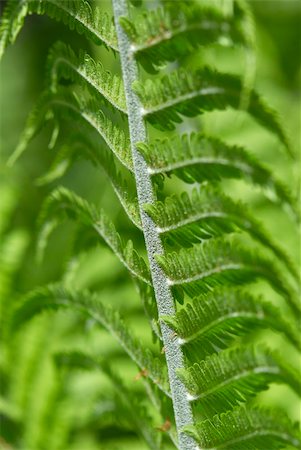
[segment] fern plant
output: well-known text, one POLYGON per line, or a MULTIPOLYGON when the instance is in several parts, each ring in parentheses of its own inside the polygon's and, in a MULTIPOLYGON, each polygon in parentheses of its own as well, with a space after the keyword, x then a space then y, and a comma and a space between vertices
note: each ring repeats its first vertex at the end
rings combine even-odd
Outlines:
POLYGON ((50 234, 57 225, 67 218, 73 220, 79 228, 73 251, 73 257, 102 240, 114 252, 136 285, 157 346, 156 350, 145 348, 135 337, 113 305, 103 304, 97 292, 73 289, 64 281, 38 288, 21 299, 10 316, 8 333, 17 329, 34 316, 47 309, 67 308, 81 311, 114 336, 139 369, 145 388, 145 397, 163 421, 159 431, 138 396, 127 392, 122 380, 98 355, 74 351, 55 355, 57 364, 71 369, 100 370, 108 375, 119 394, 125 396, 136 431, 153 450, 168 444, 181 450, 200 449, 274 449, 286 447, 301 448, 298 428, 283 411, 254 402, 254 397, 273 383, 287 384, 297 395, 301 392, 298 370, 283 356, 261 344, 245 344, 253 330, 273 330, 282 334, 296 351, 300 351, 297 320, 300 313, 298 294, 299 273, 290 256, 252 212, 252 208, 226 194, 225 180, 242 180, 257 188, 295 221, 299 220, 297 203, 287 187, 274 175, 273 170, 256 159, 247 148, 230 144, 216 136, 204 132, 198 119, 213 111, 239 110, 253 119, 253 127, 263 127, 277 138, 289 156, 295 157, 278 117, 244 77, 222 72, 210 66, 200 66, 195 70, 188 70, 185 61, 208 46, 225 44, 242 47, 246 53, 252 52, 251 16, 248 5, 240 0, 230 2, 233 9, 225 10, 222 2, 162 1, 160 6, 125 0, 112 0, 112 18, 104 10, 106 5, 80 0, 10 0, 4 12, 1 25, 0 54, 16 39, 26 16, 32 14, 47 15, 85 36, 88 42, 106 47, 121 65, 114 75, 84 51, 77 52, 63 42, 55 43, 49 52, 46 67, 46 87, 30 117, 9 165, 19 158, 34 137, 48 121, 54 126, 49 147, 55 147, 60 140, 60 128, 72 120, 77 129, 60 147, 47 174, 40 178, 39 184, 51 183, 64 175, 77 158, 84 158, 104 170, 130 222, 144 236, 145 248, 141 249, 139 238, 133 242, 120 235, 107 213, 65 187, 58 187, 46 199, 40 215, 39 254, 43 255, 50 234), (195 131, 182 134, 180 128, 186 119, 194 118, 195 131), (170 193, 170 177, 175 191, 170 193))

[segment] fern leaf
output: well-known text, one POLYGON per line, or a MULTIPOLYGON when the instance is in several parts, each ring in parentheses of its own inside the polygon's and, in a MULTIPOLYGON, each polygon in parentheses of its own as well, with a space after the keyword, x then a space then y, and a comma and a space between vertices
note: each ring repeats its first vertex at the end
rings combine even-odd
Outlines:
POLYGON ((185 427, 185 432, 194 437, 199 443, 199 448, 203 449, 214 450, 222 449, 225 450, 254 450, 263 449, 275 450, 290 445, 297 449, 301 448, 300 436, 296 427, 291 423, 286 415, 279 411, 272 411, 256 408, 248 408, 240 407, 225 414, 217 415, 211 419, 198 423, 194 426, 185 427))
POLYGON ((189 135, 185 134, 180 137, 176 136, 170 139, 156 140, 152 143, 148 145, 140 143, 137 147, 145 158, 149 167, 149 171, 152 175, 161 174, 168 174, 172 173, 187 183, 202 182, 206 180, 211 181, 218 181, 224 178, 244 179, 253 183, 259 186, 269 193, 269 197, 273 200, 277 200, 291 210, 295 216, 298 216, 298 209, 295 202, 291 197, 286 187, 273 176, 272 172, 261 164, 243 148, 235 146, 230 146, 217 139, 205 136, 200 133, 193 133, 189 135))
POLYGON ((49 285, 30 292, 16 307, 10 321, 10 330, 16 330, 31 319, 46 310, 56 310, 60 308, 70 308, 79 310, 91 317, 117 339, 122 347, 131 358, 141 369, 145 369, 147 375, 165 394, 169 396, 169 388, 166 381, 163 362, 157 357, 156 357, 135 338, 122 319, 116 309, 109 306, 105 306, 100 300, 97 295, 86 291, 77 292, 73 290, 69 290, 58 285, 49 285))
POLYGON ((57 42, 50 50, 47 61, 48 84, 55 92, 61 78, 71 80, 89 88, 92 92, 92 95, 96 93, 106 100, 110 104, 115 108, 126 114, 127 110, 124 90, 122 81, 120 77, 116 75, 112 75, 109 71, 105 70, 100 62, 96 63, 90 55, 81 50, 78 57, 70 47, 61 42, 57 42))
POLYGON ((62 187, 57 189, 46 199, 42 208, 40 219, 40 227, 41 227, 39 248, 44 248, 46 244, 44 241, 49 236, 48 229, 53 230, 52 224, 57 225, 60 220, 67 218, 74 220, 93 230, 102 238, 132 275, 144 282, 151 285, 151 282, 149 270, 144 261, 134 249, 131 240, 124 245, 113 224, 103 212, 99 212, 86 201, 71 191, 62 187))
MULTIPOLYGON (((145 82, 136 82, 133 87, 140 98, 143 105, 143 116, 153 125, 163 130, 173 130, 175 127, 174 123, 178 123, 182 122, 181 115, 192 117, 205 111, 218 110, 223 110, 230 107, 238 110, 243 89, 242 83, 237 76, 221 73, 207 67, 194 73, 188 73, 184 69, 180 69, 153 81, 149 79, 145 82)), ((274 112, 267 107, 259 95, 253 90, 251 90, 247 111, 255 120, 268 130, 276 135, 284 145, 290 154, 291 151, 289 144, 282 128, 274 112)))
POLYGON ((181 298, 182 289, 193 297, 202 292, 205 292, 221 284, 243 284, 254 281, 259 278, 266 280, 273 288, 284 296, 293 310, 299 314, 300 306, 295 294, 287 285, 285 281, 272 262, 259 255, 258 252, 251 252, 234 241, 230 242, 218 238, 206 241, 189 249, 181 249, 178 253, 174 252, 163 255, 157 255, 156 259, 168 277, 170 285, 176 288, 175 293, 181 298), (179 286, 182 286, 179 291, 179 286))
POLYGON ((132 46, 132 50, 138 60, 149 72, 154 73, 163 64, 185 56, 202 46, 218 42, 224 45, 245 45, 246 41, 240 21, 235 16, 227 17, 222 13, 220 8, 214 7, 214 5, 204 7, 193 2, 188 3, 176 1, 178 2, 165 2, 162 7, 152 10, 145 11, 139 15, 132 21, 125 17, 121 19, 121 24, 131 40, 132 46))
POLYGON ((105 172, 125 212, 135 226, 141 229, 141 223, 138 205, 136 197, 131 196, 128 183, 117 170, 115 162, 112 156, 107 150, 102 148, 92 139, 82 133, 78 133, 71 136, 68 142, 63 145, 57 153, 51 166, 48 172, 37 180, 37 184, 41 185, 49 183, 63 176, 75 160, 82 158, 91 161, 93 165, 101 167, 105 172))
POLYGON ((247 232, 262 244, 273 251, 276 256, 285 263, 288 269, 298 283, 299 275, 297 270, 288 256, 279 246, 270 239, 267 233, 258 221, 255 220, 248 211, 247 205, 240 202, 235 203, 229 198, 210 186, 202 186, 198 191, 195 187, 190 196, 185 192, 179 197, 175 196, 166 198, 165 202, 157 202, 151 205, 146 205, 145 210, 151 217, 157 226, 157 231, 167 237, 168 241, 176 245, 179 241, 182 246, 189 247, 198 242, 204 239, 229 233, 239 229, 247 232))
POLYGON ((191 366, 186 369, 179 369, 177 372, 179 377, 188 390, 190 401, 199 401, 203 411, 211 417, 215 412, 219 413, 231 409, 236 406, 254 396, 260 391, 268 389, 270 383, 281 383, 288 384, 298 395, 300 392, 301 384, 296 370, 281 361, 279 357, 271 352, 258 347, 251 346, 228 349, 208 357, 204 360, 191 366))
POLYGON ((96 131, 119 160, 128 170, 132 171, 133 167, 129 139, 125 132, 117 126, 106 116, 100 111, 96 102, 77 99, 74 95, 63 90, 56 94, 45 92, 42 96, 28 118, 25 128, 15 151, 9 159, 9 164, 12 165, 22 154, 26 149, 29 143, 45 123, 47 119, 49 120, 54 118, 67 119, 74 121, 80 121, 96 131))
POLYGON ((197 355, 197 359, 203 359, 217 350, 226 348, 236 337, 260 328, 272 329, 285 335, 290 342, 300 351, 301 345, 298 331, 292 325, 283 319, 279 310, 271 304, 253 296, 248 293, 237 288, 228 289, 224 288, 220 288, 196 298, 179 311, 173 316, 162 316, 161 319, 169 325, 175 332, 181 344, 187 347, 188 354, 197 355))
POLYGON ((34 0, 9 0, 4 11, 0 26, 0 60, 6 48, 6 47, 14 42, 23 26, 26 16, 31 14, 46 15, 58 21, 62 21, 66 25, 72 30, 76 30, 79 34, 83 34, 97 44, 103 44, 114 51, 118 51, 117 40, 115 29, 112 19, 98 8, 92 9, 89 3, 84 0, 34 0))

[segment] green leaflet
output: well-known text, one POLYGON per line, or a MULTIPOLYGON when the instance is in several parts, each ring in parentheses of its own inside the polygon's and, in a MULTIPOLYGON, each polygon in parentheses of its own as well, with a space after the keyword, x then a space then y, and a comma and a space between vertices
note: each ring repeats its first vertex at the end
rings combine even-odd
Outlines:
POLYGON ((49 285, 31 292, 19 302, 12 315, 10 322, 10 330, 15 330, 35 316, 46 310, 55 310, 61 308, 74 308, 83 312, 91 317, 115 337, 134 362, 142 369, 146 369, 148 377, 167 395, 169 395, 169 389, 166 381, 163 363, 148 350, 144 348, 128 329, 117 311, 109 306, 105 306, 99 299, 97 294, 93 294, 87 291, 76 292, 57 285, 49 285))
MULTIPOLYGON (((105 172, 120 202, 126 213, 135 226, 141 229, 141 223, 137 200, 130 192, 130 188, 128 182, 117 170, 114 158, 108 151, 97 144, 94 139, 86 134, 80 132, 72 135, 69 139, 58 151, 48 172, 37 180, 37 184, 41 185, 52 182, 65 174, 73 162, 81 158, 91 161, 93 165, 101 167, 105 172)), ((131 174, 128 175, 132 178, 131 174)))
POLYGON ((199 443, 201 449, 216 450, 240 450, 244 449, 253 450, 264 449, 275 450, 290 445, 297 449, 301 448, 300 436, 296 426, 293 426, 285 414, 280 411, 273 411, 256 408, 248 408, 240 407, 219 416, 217 415, 212 418, 196 424, 196 426, 186 427, 185 432, 194 437, 199 443))
POLYGON ((201 295, 193 299, 191 303, 187 303, 184 308, 178 311, 175 316, 165 316, 161 317, 176 333, 181 343, 187 350, 188 355, 196 356, 197 360, 204 359, 206 356, 216 352, 217 348, 222 349, 227 347, 238 336, 246 334, 260 328, 270 328, 285 335, 290 342, 299 350, 301 345, 298 330, 282 318, 280 310, 276 308, 271 304, 251 295, 247 292, 237 288, 228 289, 224 287, 201 295))
MULTIPOLYGON (((243 88, 240 78, 233 75, 218 72, 206 67, 193 73, 188 73, 183 69, 179 69, 158 79, 135 83, 133 87, 139 96, 143 105, 143 116, 153 125, 163 130, 173 130, 175 127, 174 123, 182 122, 181 115, 192 117, 205 111, 222 110, 230 107, 238 110, 243 88)), ((291 150, 286 136, 275 114, 263 101, 256 91, 251 90, 247 111, 256 121, 279 138, 291 155, 291 150)))
POLYGON ((46 92, 41 96, 39 101, 29 116, 24 130, 17 147, 8 162, 11 166, 22 154, 26 149, 29 143, 45 123, 45 120, 56 119, 70 119, 88 125, 96 131, 114 154, 125 167, 132 171, 132 161, 128 136, 120 127, 116 125, 106 116, 101 111, 96 101, 79 100, 74 94, 64 90, 60 90, 57 94, 46 92))
POLYGON ((46 15, 58 21, 61 21, 72 30, 76 30, 79 34, 83 34, 97 44, 103 44, 114 51, 118 51, 116 34, 112 19, 97 7, 92 9, 88 1, 82 0, 18 0, 9 0, 4 11, 0 26, 0 60, 6 48, 6 47, 14 42, 23 26, 24 20, 26 16, 31 14, 46 15))
POLYGON ((157 202, 151 205, 146 205, 145 209, 157 225, 157 231, 166 237, 166 239, 174 245, 181 242, 180 246, 190 247, 195 243, 213 236, 218 236, 238 230, 242 230, 248 233, 262 244, 273 251, 280 261, 283 261, 297 282, 299 281, 299 273, 290 259, 280 247, 269 238, 268 234, 259 222, 252 217, 248 210, 247 205, 240 202, 234 202, 228 197, 224 195, 216 188, 209 186, 202 186, 198 189, 194 188, 190 196, 187 192, 183 192, 180 197, 177 196, 167 197, 164 202, 157 202))
POLYGON ((89 370, 100 370, 106 374, 114 385, 116 394, 121 401, 126 407, 127 418, 132 424, 134 429, 145 441, 152 450, 161 450, 161 435, 154 429, 153 420, 149 414, 146 407, 142 402, 137 393, 125 386, 122 379, 103 361, 99 360, 88 354, 80 352, 73 352, 71 353, 62 353, 55 355, 56 362, 61 366, 71 368, 89 370))
POLYGON ((148 72, 155 73, 165 63, 186 56, 200 47, 217 42, 223 45, 246 45, 246 39, 241 21, 236 15, 230 16, 225 16, 220 9, 213 5, 203 6, 194 2, 175 2, 171 1, 156 9, 144 11, 132 21, 125 17, 121 19, 121 24, 131 40, 132 50, 138 60, 148 72))
POLYGON ((291 196, 287 188, 280 181, 275 178, 270 170, 261 164, 243 148, 235 146, 231 146, 217 139, 206 136, 201 133, 192 133, 189 135, 185 134, 180 137, 176 136, 168 139, 156 140, 152 143, 148 145, 142 144, 138 144, 138 148, 145 158, 149 167, 149 171, 152 175, 172 173, 187 183, 202 182, 206 180, 211 181, 218 181, 224 178, 236 178, 250 181, 264 189, 271 200, 282 203, 299 219, 298 207, 295 200, 291 196))
POLYGON ((40 217, 40 232, 39 247, 40 251, 44 249, 50 233, 53 229, 62 220, 66 218, 79 222, 86 227, 94 231, 102 238, 132 275, 136 277, 147 284, 151 284, 149 270, 142 257, 140 257, 133 247, 133 243, 129 241, 124 245, 113 224, 107 216, 103 212, 99 212, 86 201, 68 189, 62 187, 57 189, 47 198, 43 205, 40 217))
POLYGON ((77 82, 81 85, 90 89, 92 95, 96 93, 106 100, 110 104, 115 108, 126 114, 127 110, 124 90, 122 81, 120 77, 105 70, 100 62, 95 62, 93 58, 88 54, 82 51, 79 52, 79 56, 77 56, 71 47, 61 42, 56 42, 50 51, 47 60, 48 84, 55 92, 61 78, 66 79, 70 79, 75 82, 77 82))
POLYGON ((256 252, 248 250, 235 241, 228 242, 224 239, 218 238, 206 241, 189 249, 181 249, 178 253, 174 252, 169 253, 162 256, 157 255, 156 259, 168 277, 170 285, 174 287, 176 295, 181 297, 182 289, 192 297, 196 296, 202 292, 205 292, 216 286, 221 285, 243 284, 251 282, 259 278, 266 280, 274 289, 283 295, 294 312, 299 314, 300 308, 296 293, 287 286, 285 281, 272 262, 266 259, 256 252))
POLYGON ((208 357, 204 360, 191 366, 186 369, 178 369, 178 376, 185 385, 189 393, 189 397, 192 401, 196 401, 200 402, 201 407, 209 417, 216 413, 227 411, 254 396, 260 391, 268 389, 270 383, 281 383, 288 384, 299 395, 301 386, 297 370, 284 363, 280 360, 279 356, 261 347, 247 346, 240 347, 227 349, 208 357))

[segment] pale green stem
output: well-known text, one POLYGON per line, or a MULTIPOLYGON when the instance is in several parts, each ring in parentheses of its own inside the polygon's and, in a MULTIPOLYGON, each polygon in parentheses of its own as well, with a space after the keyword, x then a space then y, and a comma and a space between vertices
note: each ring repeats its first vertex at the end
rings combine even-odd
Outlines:
MULTIPOLYGON (((128 9, 127 0, 113 0, 114 16, 117 32, 123 78, 126 96, 134 170, 142 225, 150 266, 159 315, 175 315, 175 309, 174 300, 166 276, 157 263, 154 256, 163 254, 163 246, 155 224, 143 209, 143 204, 154 204, 155 196, 150 176, 144 157, 136 150, 136 142, 147 142, 146 126, 142 114, 142 106, 139 99, 131 87, 133 82, 138 79, 138 68, 132 51, 130 42, 119 22, 120 17, 128 15, 128 9)), ((195 450, 198 446, 191 437, 181 432, 182 427, 193 424, 193 416, 190 402, 189 402, 186 389, 176 374, 176 370, 184 367, 184 357, 181 347, 172 330, 165 324, 161 322, 161 329, 166 358, 171 391, 176 424, 179 440, 179 450, 195 450)))

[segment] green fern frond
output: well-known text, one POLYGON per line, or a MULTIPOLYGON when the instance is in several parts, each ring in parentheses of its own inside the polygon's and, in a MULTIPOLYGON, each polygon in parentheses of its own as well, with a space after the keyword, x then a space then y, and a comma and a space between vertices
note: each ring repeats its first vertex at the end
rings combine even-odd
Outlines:
POLYGON ((115 162, 113 157, 107 150, 102 148, 92 139, 82 133, 78 133, 71 136, 69 140, 58 151, 48 172, 37 180, 37 184, 41 185, 49 183, 63 176, 70 167, 77 159, 82 158, 91 161, 93 165, 101 167, 106 174, 120 202, 126 213, 135 226, 141 229, 141 223, 138 205, 137 198, 131 195, 128 183, 117 170, 115 162))
POLYGON ((23 26, 25 17, 32 14, 46 15, 58 21, 62 21, 66 25, 72 30, 76 30, 79 34, 83 34, 97 44, 103 44, 114 51, 118 51, 117 39, 115 29, 112 18, 98 8, 92 8, 88 1, 82 0, 9 0, 4 11, 0 26, 0 60, 6 48, 6 47, 14 42, 23 26))
POLYGON ((113 224, 103 211, 99 212, 86 201, 68 189, 61 187, 52 192, 46 199, 42 208, 40 218, 40 239, 39 246, 41 249, 45 248, 47 240, 49 236, 48 230, 53 231, 53 226, 57 226, 59 222, 67 218, 78 222, 94 231, 101 237, 131 274, 147 284, 151 284, 150 274, 144 260, 134 249, 132 241, 129 241, 124 245, 113 224))
POLYGON ((8 162, 11 166, 22 154, 26 149, 29 143, 38 132, 41 127, 44 126, 46 121, 54 118, 61 119, 70 119, 73 121, 79 121, 95 130, 100 136, 118 159, 128 170, 132 171, 133 167, 129 139, 126 133, 106 116, 102 113, 96 101, 87 101, 76 98, 74 94, 67 91, 62 90, 56 94, 45 92, 29 116, 24 130, 17 147, 8 162))
POLYGON ((211 186, 203 186, 198 189, 193 189, 191 195, 185 192, 179 197, 177 196, 167 197, 164 202, 157 202, 151 205, 146 205, 145 210, 151 217, 157 226, 157 231, 164 236, 175 245, 181 242, 181 246, 190 247, 194 244, 202 240, 232 232, 238 229, 247 232, 262 244, 273 251, 276 256, 284 263, 297 282, 299 281, 299 273, 290 259, 282 249, 275 243, 272 240, 259 222, 252 217, 248 210, 247 206, 240 202, 235 202, 211 186))
POLYGON ((61 42, 56 42, 50 51, 47 60, 48 84, 55 92, 61 78, 66 79, 70 79, 91 90, 92 95, 95 94, 99 95, 115 108, 126 114, 127 110, 124 89, 122 81, 120 77, 116 75, 112 75, 109 71, 105 70, 100 62, 95 62, 93 58, 88 54, 81 50, 78 57, 71 47, 61 42))
POLYGON ((146 369, 145 373, 165 394, 169 396, 169 390, 164 369, 164 364, 159 358, 154 356, 151 351, 142 346, 125 324, 116 309, 105 305, 99 299, 97 293, 93 294, 87 291, 76 292, 57 285, 49 285, 31 292, 16 305, 10 321, 10 330, 17 330, 24 324, 37 315, 46 310, 56 310, 60 308, 70 308, 79 310, 91 317, 117 339, 125 351, 138 366, 141 370, 146 369))
POLYGON ((183 134, 181 137, 177 136, 168 139, 156 140, 152 143, 147 145, 141 143, 137 145, 138 149, 142 153, 146 160, 149 168, 149 173, 153 175, 160 174, 168 174, 172 173, 187 183, 202 182, 206 180, 211 181, 218 181, 224 178, 228 178, 243 179, 251 182, 267 191, 270 199, 284 204, 292 211, 295 216, 298 216, 298 209, 287 188, 279 181, 275 179, 271 171, 266 167, 261 164, 250 154, 243 148, 235 146, 231 146, 215 138, 208 137, 201 133, 183 134))
POLYGON ((240 23, 236 16, 226 17, 221 10, 213 5, 204 7, 194 2, 165 2, 160 8, 145 11, 139 15, 132 21, 125 17, 121 19, 121 24, 131 40, 132 50, 135 56, 145 69, 154 74, 162 64, 172 61, 187 55, 202 46, 217 42, 223 45, 245 45, 246 43, 243 30, 240 23))
POLYGON ((162 316, 161 319, 169 325, 175 332, 181 344, 185 346, 188 352, 197 355, 198 359, 202 359, 206 356, 215 352, 217 348, 222 349, 226 348, 237 336, 243 335, 260 328, 272 329, 285 335, 288 340, 299 350, 301 349, 301 343, 297 329, 293 328, 292 324, 284 320, 281 315, 280 310, 271 304, 249 294, 249 293, 237 288, 228 289, 224 288, 219 288, 195 298, 173 316, 162 316))
POLYGON ((221 238, 207 240, 189 249, 182 249, 178 252, 172 252, 163 256, 157 254, 156 259, 168 277, 169 284, 175 288, 175 293, 181 297, 182 289, 188 293, 191 297, 197 296, 200 292, 205 292, 216 286, 223 284, 243 284, 251 282, 259 278, 266 280, 274 289, 282 294, 287 300, 293 311, 299 314, 300 310, 300 305, 295 293, 288 287, 285 281, 272 262, 266 259, 256 252, 252 252, 243 247, 236 241, 228 242, 221 238))
POLYGON ((179 369, 177 373, 179 377, 186 387, 191 401, 199 401, 204 412, 210 416, 216 413, 224 412, 236 406, 254 396, 260 391, 268 389, 270 383, 280 383, 289 385, 299 395, 301 386, 297 371, 280 360, 279 356, 261 347, 248 346, 227 349, 222 351, 217 354, 214 354, 186 369, 179 369))
MULTIPOLYGON (((193 73, 189 73, 183 69, 179 69, 161 78, 144 82, 136 82, 133 87, 140 98, 143 106, 142 115, 152 124, 162 130, 173 130, 175 127, 174 123, 182 122, 181 115, 193 117, 205 111, 222 110, 230 107, 238 110, 243 89, 241 79, 233 75, 218 72, 206 67, 193 73)), ((268 108, 257 92, 251 89, 247 111, 255 120, 268 130, 277 136, 291 155, 290 145, 274 111, 268 108)))
POLYGON ((185 432, 194 437, 199 443, 199 449, 217 450, 221 449, 226 450, 258 450, 259 448, 273 450, 279 449, 284 447, 290 445, 297 449, 301 448, 300 436, 298 432, 297 427, 293 425, 285 414, 280 411, 272 411, 259 408, 249 408, 239 407, 232 411, 215 416, 211 419, 198 423, 194 426, 185 427, 185 432))
POLYGON ((150 449, 155 450, 161 450, 161 437, 152 424, 153 420, 147 410, 145 405, 141 402, 141 398, 134 391, 129 389, 124 383, 122 379, 103 361, 83 352, 73 351, 74 352, 59 353, 55 355, 55 360, 58 365, 70 369, 95 370, 99 370, 107 375, 110 380, 114 385, 116 394, 121 401, 126 405, 127 420, 132 423, 133 428, 145 441, 150 449))

